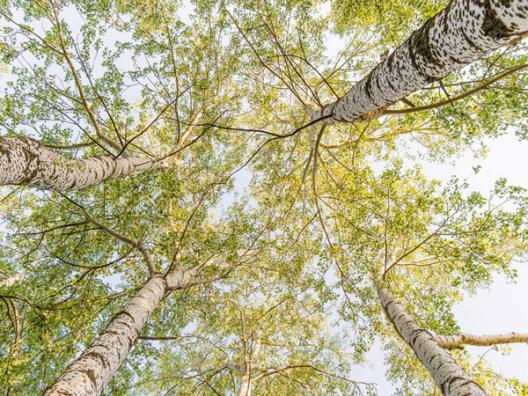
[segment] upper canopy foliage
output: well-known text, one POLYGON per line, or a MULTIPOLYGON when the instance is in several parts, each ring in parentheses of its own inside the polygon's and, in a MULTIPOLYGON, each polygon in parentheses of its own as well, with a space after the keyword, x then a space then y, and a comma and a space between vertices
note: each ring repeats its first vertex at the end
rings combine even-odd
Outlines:
MULTIPOLYGON (((446 2, 436 1, 192 1, 26 1, 1 0, 0 5, 0 123, 2 136, 29 136, 73 159, 108 154, 118 157, 142 156, 168 165, 162 169, 122 178, 68 194, 2 186, 0 253, 0 387, 5 394, 39 394, 84 349, 154 269, 163 273, 172 267, 201 268, 194 285, 165 298, 106 394, 231 394, 238 392, 245 364, 251 360, 255 395, 375 393, 373 385, 363 383, 353 370, 378 339, 385 347, 390 378, 407 394, 428 394, 433 384, 385 319, 376 297, 375 282, 383 275, 419 323, 436 333, 453 334, 460 330, 451 308, 465 295, 490 284, 498 273, 515 278, 512 262, 526 257, 527 247, 527 192, 500 179, 488 196, 472 192, 465 182, 454 178, 447 185, 426 178, 418 162, 448 160, 469 149, 481 150, 489 139, 507 132, 527 136, 526 53, 523 43, 507 47, 390 107, 381 117, 356 123, 307 126, 314 112, 342 95, 446 2)), ((490 394, 512 394, 528 390, 517 380, 496 377, 482 363, 470 368, 490 394)), ((468 355, 460 350, 455 357, 469 367, 468 355)))

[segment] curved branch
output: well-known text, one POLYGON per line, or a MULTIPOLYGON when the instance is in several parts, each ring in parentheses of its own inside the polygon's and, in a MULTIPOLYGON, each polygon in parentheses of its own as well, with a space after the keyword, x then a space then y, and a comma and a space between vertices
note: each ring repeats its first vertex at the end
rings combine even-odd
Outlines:
POLYGON ((524 69, 528 67, 528 64, 523 64, 509 69, 504 72, 499 74, 480 85, 464 93, 446 100, 431 104, 427 105, 409 108, 393 110, 384 110, 382 114, 388 115, 401 114, 405 114, 428 110, 438 108, 450 104, 457 102, 465 98, 473 95, 487 88, 492 84, 516 72, 524 69))

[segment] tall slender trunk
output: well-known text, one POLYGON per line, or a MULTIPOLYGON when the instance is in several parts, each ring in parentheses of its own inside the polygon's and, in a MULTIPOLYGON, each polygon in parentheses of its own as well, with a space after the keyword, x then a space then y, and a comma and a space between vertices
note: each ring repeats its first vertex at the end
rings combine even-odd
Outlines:
POLYGON ((154 310, 157 308, 166 292, 183 288, 188 286, 191 280, 199 271, 198 266, 185 271, 176 266, 164 276, 158 274, 151 278, 114 318, 103 332, 66 370, 53 385, 47 388, 42 396, 93 396, 100 395, 106 386, 126 359, 128 354, 154 310))
POLYGON ((436 343, 433 335, 427 331, 418 327, 418 326, 412 317, 406 313, 402 305, 396 300, 394 295, 383 285, 378 285, 377 289, 380 300, 388 316, 403 339, 412 348, 416 355, 423 365, 431 375, 443 394, 449 396, 482 396, 486 394, 479 385, 472 381, 463 368, 459 366, 450 354, 436 343))
POLYGON ((367 76, 355 85, 339 100, 324 107, 319 116, 331 115, 334 121, 354 122, 360 119, 375 116, 378 111, 417 90, 429 84, 509 43, 512 39, 528 30, 528 4, 526 0, 452 0, 448 7, 429 20, 409 37, 407 41, 395 50, 388 58, 383 61, 367 76))
POLYGON ((251 375, 245 374, 242 376, 239 394, 238 396, 251 396, 252 392, 252 380, 250 376, 251 375))
POLYGON ((110 156, 106 156, 75 160, 66 158, 33 140, 22 138, 12 138, 0 137, 0 185, 26 185, 48 190, 63 191, 75 190, 98 184, 102 181, 128 175, 135 172, 156 168, 161 165, 146 158, 132 157, 114 158, 110 156))
POLYGON ((253 370, 253 363, 259 354, 261 349, 261 342, 259 338, 254 339, 255 343, 248 349, 248 339, 246 331, 245 319, 242 319, 243 331, 244 362, 243 366, 239 368, 242 375, 241 378, 239 394, 238 396, 251 396, 254 381, 253 370))
POLYGON ((155 276, 149 280, 118 314, 114 317, 104 331, 66 370, 53 385, 44 392, 44 396, 85 396, 100 395, 108 383, 124 361, 150 316, 159 304, 167 290, 167 284, 164 278, 160 276, 155 276))

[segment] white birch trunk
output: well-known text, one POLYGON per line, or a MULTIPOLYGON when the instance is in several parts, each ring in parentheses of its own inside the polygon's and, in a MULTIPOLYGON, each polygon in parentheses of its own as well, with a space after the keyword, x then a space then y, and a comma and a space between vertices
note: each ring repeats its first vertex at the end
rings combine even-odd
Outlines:
POLYGON ((261 347, 261 342, 258 337, 250 353, 247 349, 247 339, 246 334, 244 329, 244 345, 245 355, 243 368, 240 387, 239 396, 251 396, 254 379, 252 374, 253 370, 253 360, 256 359, 259 354, 261 347))
POLYGON ((153 162, 149 159, 134 157, 125 157, 116 159, 110 156, 96 157, 78 160, 65 158, 35 141, 24 138, 14 138, 0 137, 0 185, 26 185, 48 190, 63 191, 75 190, 98 184, 102 181, 128 175, 132 173, 159 167, 160 163, 153 162))
POLYGON ((450 354, 435 342, 434 337, 431 333, 418 327, 418 326, 411 316, 406 313, 402 305, 397 302, 393 294, 383 286, 378 285, 378 293, 381 303, 390 319, 403 339, 413 350, 423 365, 431 375, 443 394, 447 396, 482 396, 486 394, 479 385, 472 381, 463 368, 460 367, 450 354))
POLYGON ((102 334, 70 365, 59 379, 44 392, 44 396, 85 396, 100 395, 124 361, 150 316, 159 304, 167 290, 166 280, 159 276, 150 279, 128 303, 122 311, 115 316, 102 334))
POLYGON ((252 392, 252 381, 249 375, 246 374, 242 376, 240 388, 239 396, 251 396, 252 392))
POLYGON ((354 86, 339 100, 324 107, 319 116, 333 115, 327 122, 337 121, 348 122, 375 117, 380 110, 415 91, 479 59, 510 42, 515 38, 528 30, 528 0, 452 0, 448 7, 429 20, 368 75, 354 86))

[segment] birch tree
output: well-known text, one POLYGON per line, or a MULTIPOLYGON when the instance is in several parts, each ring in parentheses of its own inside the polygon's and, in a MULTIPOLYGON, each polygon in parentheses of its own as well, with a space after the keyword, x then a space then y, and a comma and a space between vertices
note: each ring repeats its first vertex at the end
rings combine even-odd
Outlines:
POLYGON ((113 318, 108 327, 104 331, 81 356, 72 363, 61 377, 49 388, 45 391, 44 395, 94 395, 101 394, 105 387, 122 364, 136 340, 137 336, 163 297, 167 289, 166 281, 161 277, 157 276, 149 280, 129 302, 117 316, 113 318))
POLYGON ((157 274, 151 278, 140 288, 138 292, 110 322, 104 330, 76 360, 68 366, 64 373, 43 393, 46 395, 96 395, 101 394, 123 363, 154 310, 158 307, 162 299, 172 290, 184 289, 190 287, 193 282, 200 283, 195 276, 195 272, 179 270, 169 272, 166 277, 157 274))
POLYGON ((24 138, 0 138, 1 152, 0 185, 23 185, 62 192, 80 189, 95 185, 107 180, 129 175, 136 172, 159 168, 161 164, 146 158, 134 157, 115 158, 110 156, 84 159, 70 159, 62 157, 58 154, 34 141, 24 138))
MULTIPOLYGON (((423 282, 428 282, 445 303, 456 296, 441 285, 452 276, 456 277, 454 266, 450 272, 443 272, 441 276, 448 279, 436 280, 432 268, 459 261, 458 267, 466 254, 470 257, 480 281, 486 278, 484 273, 494 269, 499 271, 502 259, 510 260, 514 257, 493 257, 490 247, 480 252, 486 252, 481 255, 477 246, 488 238, 495 243, 497 235, 492 229, 500 229, 508 224, 510 215, 523 217, 525 209, 524 199, 513 189, 505 189, 499 185, 494 193, 499 200, 507 196, 518 204, 518 213, 507 214, 493 205, 488 206, 489 210, 479 215, 480 207, 484 209, 477 196, 470 197, 465 204, 461 200, 462 196, 456 189, 442 195, 451 202, 444 218, 439 220, 421 240, 409 244, 404 227, 412 229, 431 214, 421 217, 421 210, 413 208, 417 221, 404 220, 401 224, 397 219, 401 209, 403 214, 412 204, 403 204, 398 200, 403 197, 391 189, 387 190, 382 249, 379 255, 381 262, 379 266, 382 277, 390 283, 381 280, 376 284, 377 294, 391 325, 397 333, 410 347, 432 377, 443 394, 485 394, 484 384, 479 384, 475 373, 466 372, 467 367, 462 356, 452 357, 447 350, 448 345, 444 340, 444 335, 434 334, 446 332, 440 328, 431 329, 444 320, 449 324, 449 312, 435 312, 422 322, 426 326, 420 327, 415 320, 402 306, 389 288, 388 284, 396 285, 403 280, 397 279, 404 274, 400 268, 412 275, 414 286, 418 288, 420 272, 428 273, 423 282), (484 217, 490 219, 494 217, 490 235, 478 225, 484 217), (462 254, 455 247, 458 243, 462 243, 467 251, 462 254), (466 238, 472 234, 470 239, 478 235, 479 243, 469 242, 466 238)), ((512 230, 518 239, 514 243, 511 234, 501 244, 515 243, 518 255, 524 255, 523 225, 520 229, 512 230)), ((494 391, 494 387, 486 384, 490 393, 494 391)), ((467 288, 475 281, 468 278, 467 288)), ((468 269, 462 271, 468 275, 472 271, 468 269)), ((449 340, 451 336, 445 336, 445 341, 449 340)), ((415 229, 412 233, 421 234, 415 229)), ((408 285, 404 289, 409 290, 408 285)))
MULTIPOLYGON (((426 22, 415 16, 409 18, 397 3, 393 6, 394 17, 407 18, 424 25, 395 50, 391 51, 392 41, 371 34, 363 16, 371 10, 368 3, 349 7, 348 18, 357 18, 362 29, 354 29, 358 24, 345 24, 334 11, 329 20, 337 20, 339 31, 349 45, 333 59, 327 59, 321 49, 321 27, 327 20, 320 21, 304 9, 292 11, 286 7, 254 7, 245 3, 243 9, 230 17, 234 22, 242 43, 247 48, 247 74, 254 72, 257 67, 263 70, 263 76, 256 82, 248 78, 247 84, 255 87, 261 95, 252 99, 256 106, 267 104, 269 110, 259 114, 259 119, 242 118, 228 124, 216 123, 215 127, 254 133, 266 148, 285 140, 307 135, 307 127, 319 123, 334 123, 333 127, 327 126, 319 139, 318 145, 325 148, 347 145, 349 149, 357 139, 384 141, 410 133, 432 147, 431 152, 440 155, 463 149, 483 135, 494 136, 504 132, 506 127, 523 135, 526 127, 521 103, 514 99, 515 95, 502 95, 524 84, 525 57, 523 52, 521 24, 511 31, 502 32, 507 36, 491 38, 482 29, 484 10, 474 3, 453 2, 444 10, 438 9, 440 3, 424 2, 420 7, 423 17, 433 16, 434 11, 438 10, 438 15, 426 22), (374 104, 365 92, 365 81, 386 72, 390 58, 392 73, 412 71, 414 67, 410 57, 397 62, 391 62, 398 54, 408 53, 421 34, 425 40, 432 31, 431 25, 442 22, 453 26, 453 36, 439 35, 442 42, 434 44, 434 37, 427 41, 433 48, 437 45, 439 74, 435 77, 426 81, 409 84, 409 78, 392 75, 385 80, 395 84, 400 81, 402 90, 387 102, 374 104), (457 26, 471 22, 475 24, 475 40, 482 40, 487 43, 480 52, 471 46, 466 58, 450 62, 446 51, 460 51, 460 55, 468 45, 463 37, 457 39, 456 34, 462 34, 457 26), (355 115, 351 127, 336 125, 335 119, 330 119, 329 109, 344 107, 345 99, 352 96, 359 95, 353 102, 353 106, 367 106, 355 115), (475 7, 474 20, 456 20, 457 10, 466 10, 459 14, 467 19, 473 6, 475 7), (517 126, 504 120, 510 117, 518 119, 517 126), (450 40, 458 45, 449 46, 442 40, 450 40), (365 77, 364 70, 375 69, 365 77), (486 111, 492 105, 496 112, 486 111), (256 26, 252 26, 255 19, 260 23, 256 26), (348 81, 352 89, 343 85, 348 81), (503 66, 495 69, 499 62, 503 66), (501 47, 500 53, 493 52, 501 47)), ((380 86, 374 89, 381 94, 393 92, 392 87, 385 90, 380 86)), ((365 18, 378 26, 384 22, 376 19, 371 12, 371 19, 365 18)), ((311 147, 318 132, 310 132, 311 147)), ((406 26, 401 26, 401 31, 408 32, 406 26)), ((427 61, 418 60, 426 67, 427 61)))
MULTIPOLYGON (((70 10, 61 2, 50 1, 39 4, 6 4, 0 11, 0 16, 5 24, 2 58, 8 66, 7 81, 0 86, 3 91, 0 124, 7 136, 1 137, 0 184, 26 185, 56 191, 69 191, 99 184, 104 181, 135 173, 165 167, 194 141, 196 130, 189 125, 201 118, 215 117, 223 106, 237 107, 234 101, 220 99, 218 92, 221 87, 209 81, 200 90, 208 95, 191 95, 191 87, 204 82, 205 78, 195 74, 196 58, 183 59, 176 54, 173 39, 178 34, 187 35, 187 45, 203 40, 203 35, 192 35, 181 26, 170 27, 169 23, 175 20, 175 5, 151 11, 158 17, 164 18, 164 25, 156 27, 168 45, 153 43, 149 36, 155 31, 154 24, 132 45, 127 44, 133 33, 131 27, 118 21, 118 12, 130 12, 131 5, 121 5, 116 8, 92 5, 94 14, 81 26, 75 26, 64 19, 64 14, 82 18, 86 9, 79 3, 70 10), (134 108, 133 98, 127 97, 125 91, 129 85, 144 86, 139 110, 134 108), (112 36, 106 29, 111 23, 127 38, 117 47, 107 46, 112 36), (115 64, 122 56, 135 58, 137 67, 120 70, 115 64), (164 63, 153 69, 142 56, 163 59, 164 63), (158 86, 150 86, 153 77, 159 79, 162 68, 165 75, 158 86), (24 16, 31 22, 25 25, 24 16)), ((231 65, 227 64, 220 69, 209 66, 209 75, 223 76, 231 65)), ((226 89, 223 94, 227 98, 231 93, 226 89)), ((144 23, 144 17, 134 24, 144 23)))
MULTIPOLYGON (((361 358, 361 347, 336 330, 322 337, 321 330, 334 327, 331 309, 325 309, 325 295, 313 287, 321 282, 312 272, 309 263, 302 262, 292 255, 293 259, 287 259, 276 253, 284 241, 274 240, 272 232, 258 242, 262 247, 250 265, 255 271, 243 271, 219 284, 213 284, 206 296, 188 296, 186 311, 191 309, 192 325, 179 329, 153 322, 140 338, 140 346, 158 358, 144 373, 138 388, 123 384, 127 392, 150 393, 159 391, 180 394, 205 392, 215 394, 231 393, 240 395, 261 394, 293 394, 306 392, 325 393, 374 394, 375 386, 365 382, 352 372, 348 374, 351 363, 361 358), (264 279, 267 287, 261 288, 264 279)), ((305 241, 314 236, 309 232, 301 238, 305 241)), ((182 308, 173 307, 182 313, 182 308)), ((294 247, 301 254, 301 249, 294 247)))
POLYGON ((483 2, 462 0, 450 2, 448 7, 429 20, 368 75, 337 101, 324 107, 319 117, 329 116, 332 120, 350 122, 363 118, 368 119, 376 113, 381 114, 382 109, 405 97, 411 93, 444 77, 451 72, 479 59, 493 51, 511 42, 528 31, 528 15, 524 1, 506 2, 483 2))
MULTIPOLYGON (((47 390, 45 394, 100 394, 122 364, 153 311, 158 308, 171 291, 185 290, 194 286, 206 285, 224 278, 237 268, 244 265, 248 248, 238 243, 237 238, 243 243, 245 235, 223 238, 215 245, 213 233, 217 230, 229 235, 229 229, 221 225, 217 228, 204 224, 202 234, 204 246, 200 257, 187 251, 187 244, 175 247, 179 250, 177 261, 165 268, 160 268, 160 263, 174 260, 175 246, 147 236, 135 242, 115 226, 99 220, 91 213, 70 202, 78 216, 82 213, 89 223, 103 235, 102 240, 82 229, 82 222, 73 221, 66 226, 82 234, 81 238, 91 242, 89 249, 71 252, 69 258, 63 257, 62 246, 52 243, 63 238, 60 234, 54 234, 54 227, 43 232, 38 243, 49 248, 41 259, 44 264, 55 261, 64 265, 73 267, 73 273, 62 268, 58 273, 64 285, 55 293, 43 290, 44 297, 40 297, 41 302, 36 302, 34 297, 22 297, 14 291, 2 296, 9 300, 21 301, 41 314, 50 311, 43 319, 47 326, 46 333, 51 332, 46 338, 56 336, 55 332, 68 325, 72 319, 60 312, 62 308, 73 314, 82 308, 86 299, 94 301, 92 309, 84 310, 83 316, 91 318, 84 326, 92 327, 105 301, 112 301, 117 298, 101 296, 101 287, 109 288, 97 278, 106 273, 117 275, 127 268, 134 268, 136 274, 133 279, 146 273, 151 279, 137 289, 129 287, 117 295, 121 298, 128 296, 133 296, 112 318, 106 319, 108 324, 94 340, 90 340, 93 330, 80 338, 87 337, 91 345, 65 369, 64 374, 47 390), (91 265, 87 263, 76 265, 72 260, 77 257, 103 254, 109 237, 117 243, 110 249, 111 257, 116 248, 125 250, 124 255, 105 264, 97 263, 91 265), (229 245, 228 251, 221 253, 219 247, 229 245), (54 316, 61 318, 61 322, 55 322, 54 316), (63 323, 56 329, 54 323, 63 323), (230 250, 243 252, 238 255, 230 250), (122 268, 112 267, 119 263, 122 268), (93 289, 92 282, 99 286, 93 289), (211 242, 217 248, 212 250, 211 242), (211 252, 216 259, 212 261, 211 252), (91 279, 88 283, 83 278, 91 279), (188 255, 195 256, 189 260, 188 255)), ((39 329, 27 329, 23 327, 19 336, 28 336, 39 329)), ((197 238, 191 237, 191 244, 196 244, 197 238)), ((48 347, 64 348, 52 343, 48 347)), ((179 233, 178 229, 164 232, 179 233)), ((43 211, 38 216, 41 220, 43 211)), ((63 230, 60 225, 56 230, 63 230)))
POLYGON ((395 298, 393 294, 385 287, 380 285, 378 289, 379 298, 391 321, 403 339, 411 346, 422 363, 431 375, 443 394, 448 395, 485 395, 484 390, 468 376, 465 372, 455 361, 446 350, 441 347, 426 330, 420 329, 409 316, 395 298))

